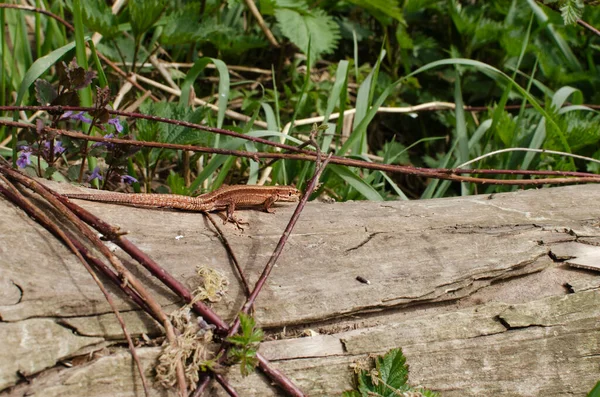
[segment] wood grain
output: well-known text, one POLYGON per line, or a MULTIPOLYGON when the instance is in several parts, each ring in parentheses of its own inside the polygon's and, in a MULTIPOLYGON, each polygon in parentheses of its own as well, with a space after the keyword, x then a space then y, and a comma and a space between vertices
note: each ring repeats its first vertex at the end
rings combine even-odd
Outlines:
MULTIPOLYGON (((256 305, 256 319, 274 340, 261 344, 262 353, 311 395, 335 395, 350 387, 351 363, 369 353, 381 353, 393 347, 403 347, 411 368, 411 381, 442 392, 444 396, 532 396, 585 395, 600 378, 597 369, 600 364, 599 279, 597 271, 572 267, 569 263, 590 263, 600 240, 598 195, 600 186, 586 185, 461 198, 406 202, 309 203, 256 305), (356 281, 357 275, 370 280, 370 286, 356 281)), ((20 324, 33 318, 48 321, 82 338, 113 343, 120 336, 109 308, 89 276, 63 246, 19 210, 3 201, 0 210, 0 325, 20 324)), ((196 285, 195 266, 209 266, 222 272, 230 282, 228 294, 212 307, 223 317, 230 320, 243 301, 242 290, 223 248, 203 214, 133 208, 101 203, 80 203, 105 220, 130 232, 127 237, 192 289, 196 285)), ((30 384, 22 383, 0 394, 19 396, 26 392, 48 395, 143 395, 127 351, 117 347, 110 355, 72 368, 56 366, 61 356, 34 368, 40 375, 30 384), (110 380, 111 388, 90 386, 97 383, 105 385, 110 380)), ((255 283, 294 209, 292 205, 273 214, 241 210, 238 215, 251 223, 244 233, 227 224, 223 228, 248 278, 255 283)), ((242 379, 234 368, 228 376, 241 395, 278 395, 260 374, 242 379)), ((163 305, 177 306, 175 297, 147 276, 146 271, 132 265, 132 269, 151 289, 163 305)), ((132 310, 127 314, 133 335, 157 333, 156 325, 144 315, 132 310)), ((140 347, 140 354, 150 374, 158 349, 140 347)), ((0 369, 5 388, 18 382, 14 366, 0 369)), ((47 183, 51 188, 74 193, 86 190, 58 183, 47 183)), ((118 307, 126 311, 134 307, 118 298, 118 307)), ((31 340, 30 350, 35 352, 38 336, 31 340)))

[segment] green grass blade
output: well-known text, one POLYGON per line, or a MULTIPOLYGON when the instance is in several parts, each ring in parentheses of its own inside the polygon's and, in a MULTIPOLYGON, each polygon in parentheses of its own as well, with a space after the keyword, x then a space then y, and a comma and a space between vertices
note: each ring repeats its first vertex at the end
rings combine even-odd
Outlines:
POLYGON ((211 58, 207 57, 202 57, 204 58, 197 59, 192 67, 188 72, 180 88, 181 90, 181 94, 179 102, 184 105, 188 106, 192 105, 189 102, 189 96, 191 88, 194 82, 207 65, 211 62, 211 58))
POLYGON ((587 394, 587 397, 600 397, 600 381, 598 382, 597 382, 593 389, 587 394))
MULTIPOLYGON (((534 149, 540 149, 546 137, 546 120, 548 120, 544 118, 540 120, 540 121, 534 133, 534 135, 530 143, 529 148, 534 149)), ((523 161, 521 165, 521 169, 525 170, 529 169, 529 167, 534 157, 538 153, 532 152, 527 152, 524 157, 523 161)))
POLYGON ((582 68, 577 58, 571 50, 568 44, 558 32, 554 28, 550 22, 549 24, 549 18, 535 0, 527 0, 527 2, 533 11, 540 24, 545 27, 550 37, 557 45, 565 59, 569 68, 573 71, 581 71, 582 68))
POLYGON ((279 95, 277 85, 276 75, 275 70, 273 65, 272 64, 271 72, 273 88, 273 97, 275 110, 275 114, 277 126, 276 130, 281 130, 280 109, 279 99, 279 95))
MULTIPOLYGON (((73 5, 72 9, 73 13, 73 21, 75 29, 76 57, 78 65, 88 71, 88 66, 85 41, 83 19, 80 0, 73 0, 73 5)), ((92 107, 93 103, 93 99, 91 87, 87 86, 78 91, 82 106, 92 107)))
POLYGON ((278 126, 277 118, 273 109, 268 103, 262 102, 261 105, 265 115, 265 121, 266 119, 268 129, 271 130, 277 131, 279 129, 278 126))
MULTIPOLYGON (((425 190, 421 195, 421 199, 428 199, 432 198, 439 197, 446 191, 450 184, 450 182, 446 180, 442 182, 440 187, 438 190, 437 188, 440 183, 440 179, 435 179, 430 182, 425 190)), ((458 142, 456 139, 452 147, 445 155, 443 159, 437 167, 443 168, 447 168, 450 161, 457 146, 458 142)))
POLYGON ((405 77, 403 79, 416 75, 422 72, 446 65, 457 65, 472 66, 481 71, 486 71, 487 75, 494 76, 508 83, 512 83, 513 87, 529 102, 536 111, 546 118, 548 122, 557 130, 560 139, 564 150, 571 154, 571 150, 566 138, 564 131, 559 127, 549 114, 535 99, 529 92, 518 84, 506 74, 499 70, 485 63, 473 60, 460 58, 451 58, 449 59, 435 61, 423 66, 405 77))
MULTIPOLYGON (((456 132, 456 139, 458 142, 458 160, 461 164, 466 163, 469 159, 469 147, 468 145, 469 141, 466 124, 463 99, 462 98, 461 81, 459 72, 457 68, 456 72, 455 89, 455 104, 456 132)), ((461 183, 461 195, 465 196, 469 194, 469 184, 465 183, 461 183)))
POLYGON ((582 94, 580 90, 569 86, 565 86, 556 91, 552 98, 552 105, 554 109, 560 109, 571 95, 573 95, 573 99, 571 102, 575 104, 579 104, 583 103, 583 98, 582 94))
POLYGON ((188 72, 184 81, 181 87, 180 103, 184 104, 189 106, 189 95, 192 85, 197 78, 204 70, 207 65, 212 62, 215 66, 219 74, 218 97, 217 106, 218 104, 217 123, 217 128, 222 128, 227 107, 230 90, 230 81, 229 72, 224 62, 215 58, 204 57, 197 60, 188 72))
POLYGON ((108 81, 104 72, 102 65, 98 56, 94 42, 90 40, 89 43, 91 52, 91 56, 94 63, 95 68, 97 72, 99 84, 98 85, 103 88, 108 86, 108 81))
POLYGON ((346 84, 348 72, 349 62, 345 60, 343 60, 338 63, 338 65, 335 77, 335 81, 328 98, 326 111, 324 115, 324 119, 323 123, 327 123, 331 114, 339 100, 341 93, 344 88, 346 84))
POLYGON ((49 54, 36 60, 25 74, 17 95, 16 106, 20 105, 32 84, 43 74, 66 54, 74 48, 75 48, 75 41, 68 44, 55 50, 49 54))
POLYGON ((335 173, 347 183, 355 189, 362 195, 369 200, 374 201, 383 201, 383 199, 379 193, 371 186, 367 183, 360 177, 351 171, 348 167, 332 164, 330 164, 329 167, 330 171, 335 173))
POLYGON ((358 81, 359 73, 358 64, 359 66, 358 51, 358 45, 356 31, 353 29, 352 31, 353 37, 354 63, 355 81, 358 81))
POLYGON ((225 114, 227 108, 230 90, 230 78, 228 69, 225 63, 219 59, 211 58, 219 74, 218 95, 218 107, 217 128, 222 128, 224 120, 225 114))
POLYGON ((409 200, 409 199, 395 182, 388 176, 386 172, 378 171, 379 174, 389 183, 392 188, 396 193, 402 200, 409 200))

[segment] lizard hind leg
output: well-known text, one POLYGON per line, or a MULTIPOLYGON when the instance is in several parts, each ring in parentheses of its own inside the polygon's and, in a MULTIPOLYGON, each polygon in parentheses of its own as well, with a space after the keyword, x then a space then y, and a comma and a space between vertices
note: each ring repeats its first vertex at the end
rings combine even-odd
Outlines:
POLYGON ((268 198, 267 198, 264 203, 263 206, 264 210, 268 213, 273 213, 276 211, 270 207, 278 200, 274 197, 272 196, 268 198))
POLYGON ((235 224, 238 229, 243 231, 244 229, 240 226, 243 224, 250 224, 247 222, 245 222, 235 217, 235 203, 231 203, 227 205, 227 206, 223 224, 226 224, 227 222, 231 222, 235 224))

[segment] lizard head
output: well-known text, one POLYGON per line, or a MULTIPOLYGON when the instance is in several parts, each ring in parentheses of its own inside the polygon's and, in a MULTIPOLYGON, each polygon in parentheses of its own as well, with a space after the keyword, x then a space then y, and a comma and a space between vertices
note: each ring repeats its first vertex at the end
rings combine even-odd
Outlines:
POLYGON ((293 202, 298 201, 302 194, 299 190, 294 187, 290 186, 282 186, 278 194, 278 201, 280 201, 293 202))

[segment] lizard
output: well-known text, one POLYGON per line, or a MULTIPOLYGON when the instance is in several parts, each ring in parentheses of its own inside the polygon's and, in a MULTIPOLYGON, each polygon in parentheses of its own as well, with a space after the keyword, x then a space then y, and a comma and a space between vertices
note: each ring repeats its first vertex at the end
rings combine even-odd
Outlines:
POLYGON ((208 212, 226 210, 226 216, 224 222, 231 221, 240 229, 239 222, 234 216, 235 207, 262 207, 265 211, 271 213, 275 211, 271 207, 276 201, 291 202, 300 200, 301 192, 293 186, 267 186, 245 185, 233 185, 229 186, 223 186, 214 191, 195 197, 171 194, 116 193, 118 192, 104 193, 71 193, 63 194, 69 198, 120 204, 148 208, 169 208, 189 211, 208 212))

